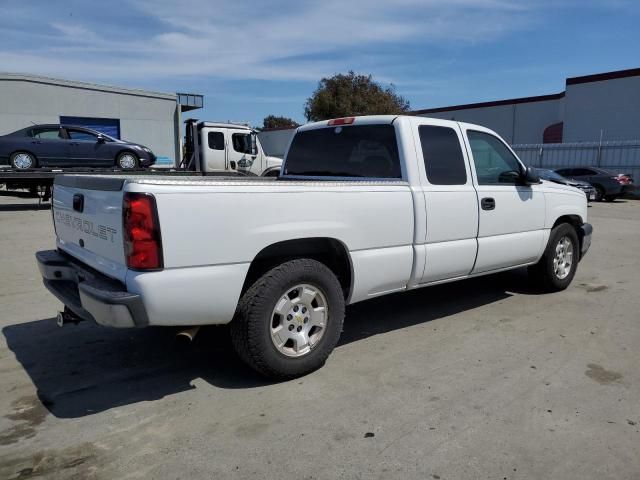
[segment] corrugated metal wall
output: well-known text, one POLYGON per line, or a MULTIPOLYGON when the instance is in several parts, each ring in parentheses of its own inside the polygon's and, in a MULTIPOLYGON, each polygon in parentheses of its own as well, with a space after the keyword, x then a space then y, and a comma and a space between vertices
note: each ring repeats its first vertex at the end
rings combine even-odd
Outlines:
POLYGON ((548 144, 513 145, 512 147, 524 163, 531 166, 552 169, 568 167, 587 166, 599 167, 617 173, 632 173, 635 179, 640 179, 640 140, 632 141, 603 142, 548 144))

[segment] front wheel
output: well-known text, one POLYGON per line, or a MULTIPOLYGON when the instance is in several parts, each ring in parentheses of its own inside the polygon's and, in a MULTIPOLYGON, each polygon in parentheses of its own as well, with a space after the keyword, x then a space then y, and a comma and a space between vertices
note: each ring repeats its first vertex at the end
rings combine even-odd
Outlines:
POLYGON ((136 155, 130 152, 122 152, 117 156, 116 161, 116 166, 124 170, 130 170, 136 168, 138 165, 138 159, 136 155))
POLYGON ((36 158, 31 154, 27 152, 17 152, 12 154, 10 158, 10 164, 13 168, 21 170, 25 170, 37 167, 36 158))
POLYGON ((619 197, 616 195, 605 195, 604 198, 604 200, 608 202, 612 202, 616 200, 619 197))
POLYGON ((244 362, 263 375, 274 378, 290 378, 304 375, 321 367, 338 342, 343 326, 345 302, 341 286, 333 272, 322 263, 309 259, 299 259, 286 262, 270 270, 254 283, 241 298, 231 325, 231 336, 234 347, 244 362))
POLYGON ((580 253, 578 236, 574 227, 569 224, 563 223, 555 227, 551 232, 548 244, 542 257, 537 264, 529 267, 529 275, 539 287, 548 292, 559 291, 566 289, 572 281, 576 271, 580 253))

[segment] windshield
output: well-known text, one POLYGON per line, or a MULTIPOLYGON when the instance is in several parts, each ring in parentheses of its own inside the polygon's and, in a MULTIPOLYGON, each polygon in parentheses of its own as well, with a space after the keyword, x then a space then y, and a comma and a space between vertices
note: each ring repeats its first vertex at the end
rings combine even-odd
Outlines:
POLYGON ((564 177, 554 171, 546 169, 538 169, 538 173, 541 178, 545 180, 553 181, 557 182, 566 183, 568 180, 564 177))
POLYGON ((379 125, 341 126, 302 131, 295 135, 287 155, 284 174, 289 175, 320 176, 385 178, 402 178, 394 125, 379 125))

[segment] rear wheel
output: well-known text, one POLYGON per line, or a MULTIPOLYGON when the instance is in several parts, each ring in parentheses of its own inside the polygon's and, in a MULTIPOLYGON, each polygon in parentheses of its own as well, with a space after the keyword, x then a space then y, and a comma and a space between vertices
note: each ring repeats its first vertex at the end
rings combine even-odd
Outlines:
POLYGON ((120 168, 126 170, 135 169, 138 165, 138 159, 136 155, 130 152, 122 152, 117 156, 116 161, 116 165, 120 168))
POLYGON ((30 153, 26 152, 16 152, 11 155, 10 159, 10 163, 12 167, 16 169, 23 170, 34 168, 37 166, 35 156, 30 153))
POLYGON ((605 197, 605 191, 603 187, 599 185, 595 185, 594 187, 596 191, 596 196, 595 200, 598 201, 603 201, 603 200, 605 197))
POLYGON ((233 345, 244 362, 263 375, 274 378, 290 378, 306 374, 322 366, 338 342, 342 329, 345 305, 342 289, 334 273, 322 263, 309 259, 297 259, 282 264, 267 272, 250 287, 241 299, 231 325, 231 334, 233 345))
POLYGON ((579 258, 579 241, 575 228, 569 224, 563 223, 555 227, 551 232, 548 244, 542 257, 537 264, 529 267, 529 274, 532 279, 539 286, 544 290, 550 292, 563 290, 567 288, 573 279, 576 271, 579 258))

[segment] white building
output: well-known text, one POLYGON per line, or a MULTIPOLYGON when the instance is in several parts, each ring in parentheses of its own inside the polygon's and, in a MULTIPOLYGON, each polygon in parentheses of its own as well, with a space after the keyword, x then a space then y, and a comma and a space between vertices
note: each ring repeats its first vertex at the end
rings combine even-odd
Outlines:
POLYGON ((158 157, 158 165, 173 165, 181 160, 181 113, 204 106, 202 95, 166 93, 72 81, 39 76, 10 73, 0 73, 0 136, 33 124, 60 123, 86 126, 116 137, 139 143, 150 147, 158 157))
POLYGON ((511 144, 523 144, 589 142, 600 141, 601 137, 604 141, 640 140, 640 68, 567 78, 565 91, 555 94, 435 108, 413 111, 415 115, 468 122, 483 125, 496 131, 511 144))

